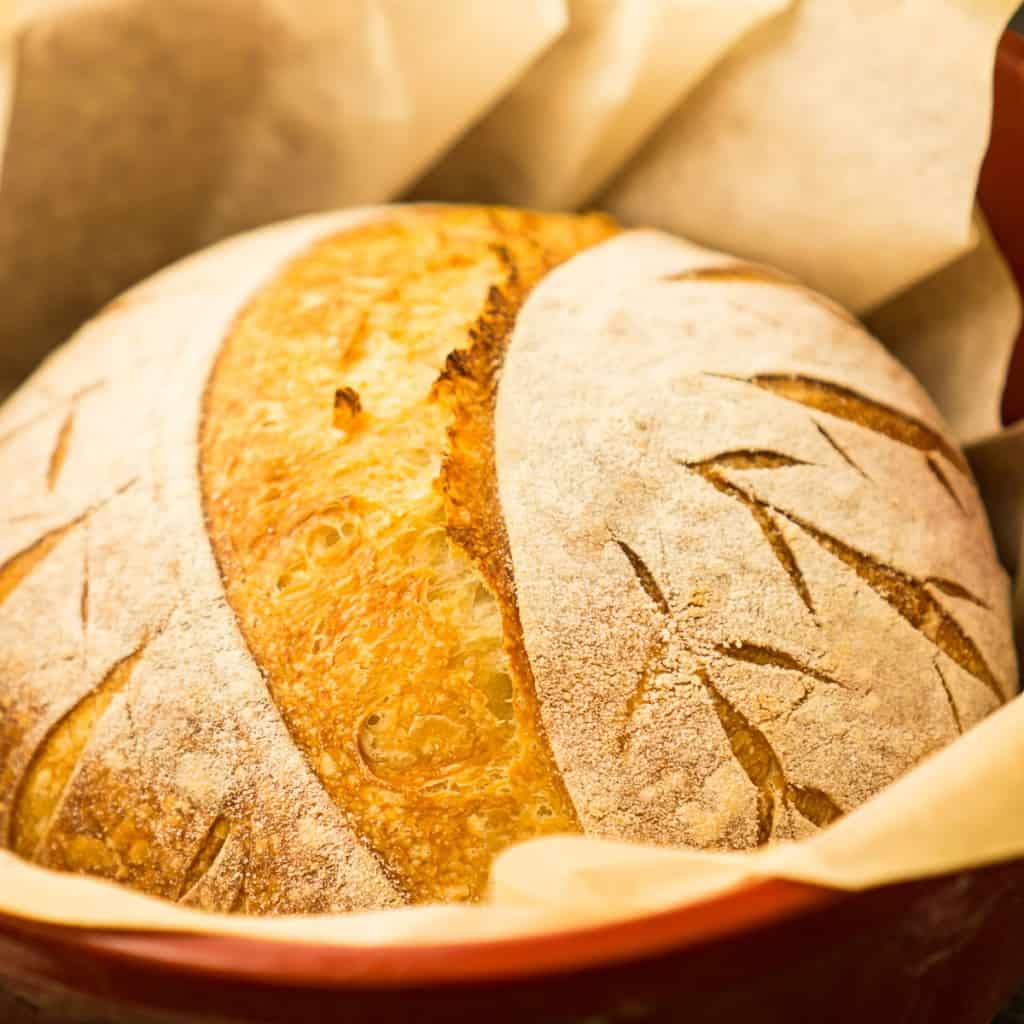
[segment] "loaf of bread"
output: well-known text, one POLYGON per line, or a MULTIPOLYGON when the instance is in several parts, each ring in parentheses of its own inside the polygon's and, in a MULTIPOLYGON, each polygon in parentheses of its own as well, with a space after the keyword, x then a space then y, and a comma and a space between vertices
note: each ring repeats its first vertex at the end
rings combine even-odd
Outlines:
POLYGON ((99 875, 199 908, 257 913, 316 912, 478 898, 495 854, 515 841, 559 831, 702 848, 737 849, 812 835, 1000 706, 1017 688, 1007 586, 969 470, 921 388, 848 314, 785 277, 652 231, 625 231, 604 217, 428 206, 382 208, 301 220, 224 243, 165 272, 116 301, 61 350, 0 410, 0 836, 17 854, 53 868, 99 875))

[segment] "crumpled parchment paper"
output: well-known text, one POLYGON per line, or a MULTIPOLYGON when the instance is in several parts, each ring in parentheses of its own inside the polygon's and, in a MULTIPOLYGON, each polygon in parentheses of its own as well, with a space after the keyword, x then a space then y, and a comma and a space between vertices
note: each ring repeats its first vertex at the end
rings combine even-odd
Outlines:
MULTIPOLYGON (((923 378, 968 449, 1006 566, 1017 574, 1018 620, 1024 622, 1024 428, 1000 431, 996 411, 1008 354, 1020 320, 1020 299, 983 223, 972 216, 977 173, 987 137, 993 52, 1016 0, 803 0, 743 4, 750 24, 712 4, 679 0, 656 10, 640 3, 531 0, 509 6, 442 0, 432 6, 368 0, 333 6, 275 0, 208 0, 40 0, 21 6, 0 65, 0 84, 14 57, 14 100, 0 195, 0 377, 14 378, 104 299, 156 266, 226 233, 317 207, 382 199, 403 189, 487 108, 490 112, 416 190, 422 195, 455 181, 474 199, 480 181, 509 201, 582 202, 639 146, 601 200, 624 218, 678 231, 703 243, 780 266, 857 310, 923 378), (510 139, 517 168, 495 168, 493 148, 510 139), (673 67, 670 49, 689 31, 696 42, 673 67)), ((478 906, 427 907, 327 918, 258 919, 208 915, 91 879, 51 873, 0 851, 0 911, 33 919, 102 927, 155 928, 362 945, 480 939, 572 927, 676 906, 755 878, 778 877, 855 890, 1024 856, 1024 701, 1019 697, 840 822, 809 840, 744 854, 707 854, 574 838, 539 839, 506 852, 495 865, 489 897, 478 906)))

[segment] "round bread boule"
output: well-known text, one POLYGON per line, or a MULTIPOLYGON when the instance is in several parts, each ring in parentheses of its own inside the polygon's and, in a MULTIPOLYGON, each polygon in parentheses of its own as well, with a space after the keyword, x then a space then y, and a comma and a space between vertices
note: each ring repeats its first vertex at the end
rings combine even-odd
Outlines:
POLYGON ((330 911, 478 897, 495 853, 515 841, 557 831, 731 850, 813 834, 1001 705, 1017 688, 1007 586, 967 466, 920 387, 850 316, 786 278, 652 231, 623 231, 607 218, 468 207, 393 207, 300 220, 216 246, 133 290, 87 325, 0 412, 0 835, 16 853, 53 868, 95 874, 206 909, 263 913, 330 911))

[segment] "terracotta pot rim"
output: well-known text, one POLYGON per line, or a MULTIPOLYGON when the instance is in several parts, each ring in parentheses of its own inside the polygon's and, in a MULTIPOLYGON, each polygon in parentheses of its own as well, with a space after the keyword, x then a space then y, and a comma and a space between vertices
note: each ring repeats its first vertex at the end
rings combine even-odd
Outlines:
POLYGON ((516 938, 428 944, 397 944, 374 946, 335 945, 202 934, 133 930, 102 930, 40 922, 0 915, 0 932, 53 948, 61 953, 128 967, 148 968, 171 974, 282 987, 373 990, 475 985, 577 972, 710 943, 824 909, 851 897, 849 893, 798 883, 774 879, 746 883, 692 904, 611 923, 516 938))

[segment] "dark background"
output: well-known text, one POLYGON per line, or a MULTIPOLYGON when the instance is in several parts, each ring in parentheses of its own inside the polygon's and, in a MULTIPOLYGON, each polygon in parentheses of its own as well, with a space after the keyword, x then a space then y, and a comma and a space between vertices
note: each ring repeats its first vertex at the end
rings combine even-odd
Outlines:
POLYGON ((1014 18, 1012 23, 1014 27, 1023 32, 1024 32, 1024 5, 1014 18))

